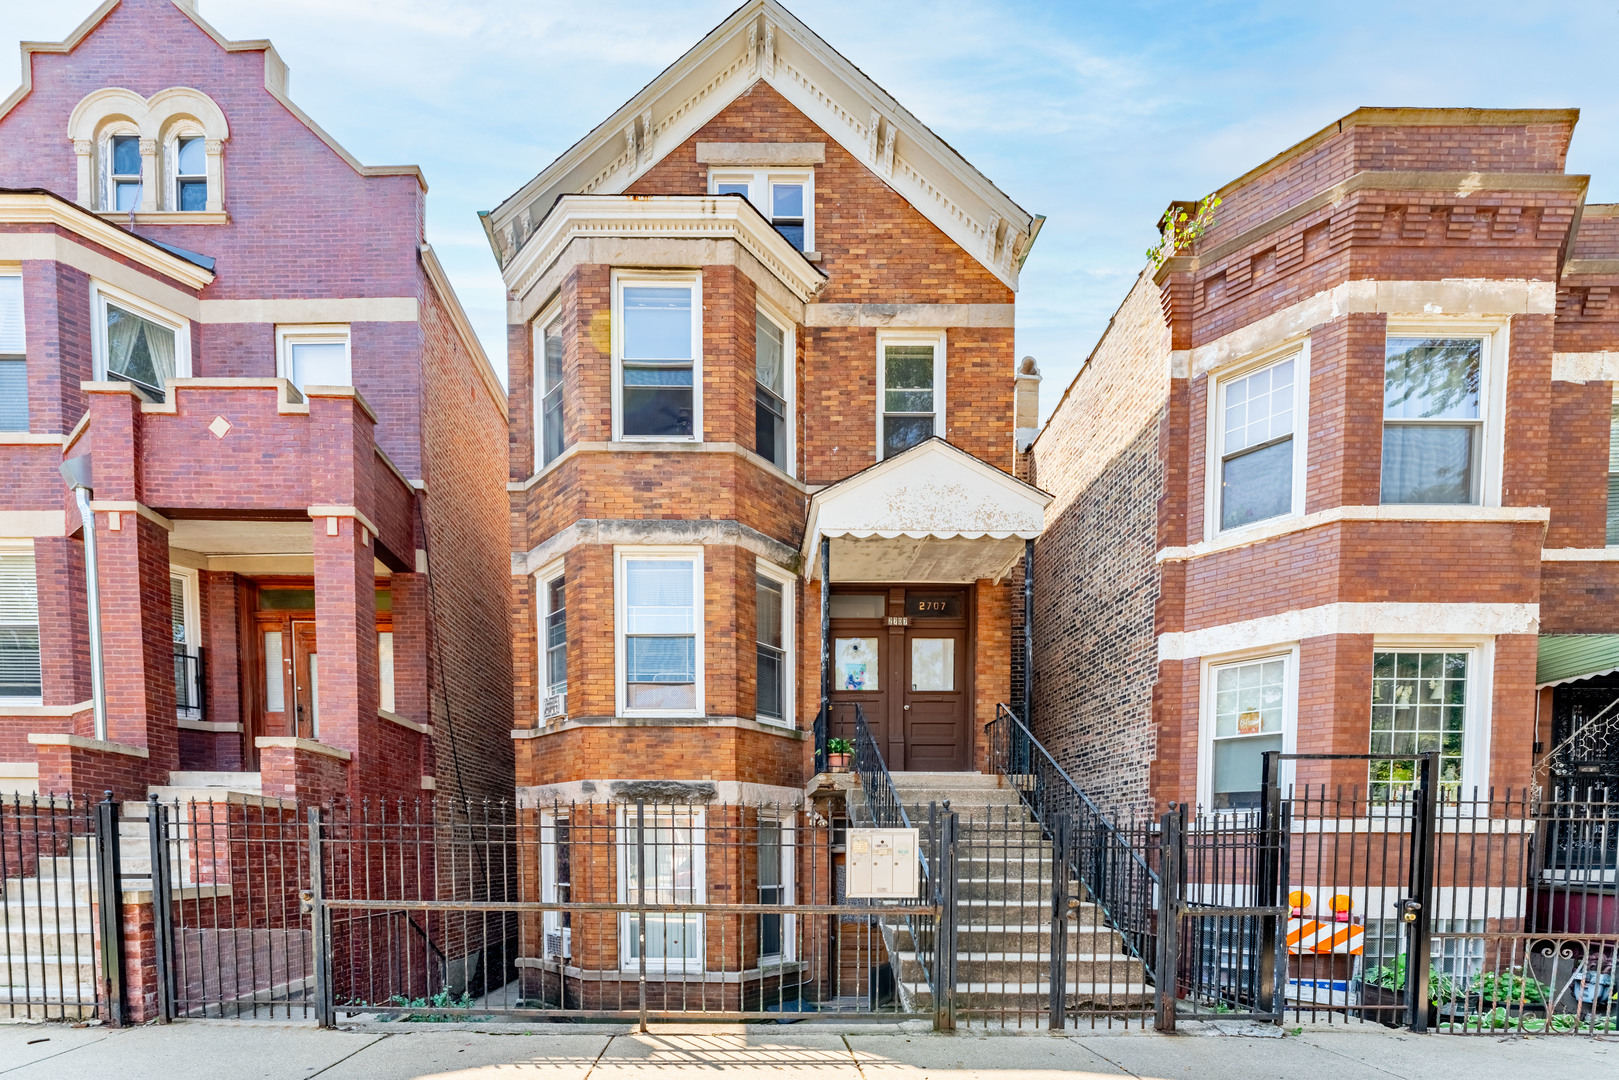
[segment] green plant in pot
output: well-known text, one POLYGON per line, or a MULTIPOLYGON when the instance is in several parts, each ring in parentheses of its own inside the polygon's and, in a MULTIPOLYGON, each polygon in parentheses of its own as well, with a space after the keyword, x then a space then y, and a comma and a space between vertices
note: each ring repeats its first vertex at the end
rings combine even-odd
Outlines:
MULTIPOLYGON (((1394 1005, 1403 999, 1407 978, 1407 956, 1402 954, 1388 964, 1366 970, 1362 976, 1362 1002, 1368 1005, 1394 1005)), ((1427 1004, 1430 1024, 1437 1023, 1438 1005, 1454 1003, 1462 995, 1456 983, 1448 974, 1429 968, 1427 1004)), ((1392 1016, 1378 1016, 1384 1023, 1398 1026, 1403 1021, 1393 1021, 1392 1016)))
POLYGON ((828 761, 828 768, 834 772, 841 772, 848 771, 853 753, 853 746, 849 739, 838 737, 829 738, 827 745, 828 761))

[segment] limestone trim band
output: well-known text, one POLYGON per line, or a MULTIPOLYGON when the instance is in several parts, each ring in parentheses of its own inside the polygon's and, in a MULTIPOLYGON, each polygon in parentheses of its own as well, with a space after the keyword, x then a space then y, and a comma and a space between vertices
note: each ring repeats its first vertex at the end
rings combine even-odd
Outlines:
POLYGON ((1188 546, 1173 546, 1160 549, 1155 557, 1159 563, 1188 560, 1241 548, 1289 534, 1349 521, 1408 522, 1539 523, 1544 527, 1549 521, 1549 507, 1499 507, 1468 505, 1391 505, 1340 506, 1299 516, 1274 519, 1252 527, 1221 534, 1212 539, 1188 546))
POLYGON ((378 708, 378 714, 379 718, 412 731, 431 737, 433 733, 433 725, 418 723, 394 712, 378 708))
POLYGON ((256 737, 254 746, 260 749, 287 748, 331 757, 346 762, 351 760, 352 755, 349 751, 313 740, 294 737, 275 736, 271 737, 256 737))
POLYGON ((66 746, 71 748, 141 758, 149 758, 150 754, 148 748, 106 740, 101 740, 70 734, 44 733, 30 733, 27 737, 28 743, 39 746, 66 746))
POLYGON ((645 799, 649 802, 765 806, 795 808, 805 806, 805 791, 801 788, 737 781, 675 781, 659 779, 585 779, 560 783, 517 787, 518 808, 545 809, 553 805, 580 802, 645 799))
POLYGON ((647 727, 670 728, 729 728, 754 732, 801 741, 807 736, 805 730, 778 724, 760 722, 754 718, 738 716, 658 717, 585 716, 569 718, 559 723, 533 728, 515 728, 510 731, 511 738, 515 740, 542 738, 582 728, 624 728, 647 727))
POLYGON ((512 576, 526 576, 536 572, 575 548, 584 545, 731 545, 740 547, 779 566, 797 572, 799 555, 797 549, 732 519, 582 519, 564 528, 526 553, 512 553, 512 576))
POLYGON ((1158 663, 1227 654, 1247 649, 1331 635, 1425 636, 1531 634, 1539 633, 1539 604, 1527 603, 1367 603, 1339 602, 1189 631, 1162 633, 1157 640, 1158 663))
POLYGON ((804 326, 810 327, 1013 328, 1015 305, 1010 303, 944 304, 887 304, 865 303, 833 304, 807 303, 804 312, 804 326))

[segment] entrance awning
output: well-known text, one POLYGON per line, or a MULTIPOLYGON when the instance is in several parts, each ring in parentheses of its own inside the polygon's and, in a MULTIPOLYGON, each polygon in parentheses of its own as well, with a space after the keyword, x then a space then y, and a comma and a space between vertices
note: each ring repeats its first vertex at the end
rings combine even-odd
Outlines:
POLYGON ((1023 554, 1024 541, 1038 537, 1043 530, 1045 509, 1053 497, 936 437, 816 492, 811 499, 802 556, 810 579, 820 576, 819 547, 822 537, 831 539, 831 577, 833 581, 963 583, 1004 577, 1023 554))
POLYGON ((1619 671, 1619 635, 1543 635, 1539 639, 1536 680, 1537 685, 1544 687, 1619 671))

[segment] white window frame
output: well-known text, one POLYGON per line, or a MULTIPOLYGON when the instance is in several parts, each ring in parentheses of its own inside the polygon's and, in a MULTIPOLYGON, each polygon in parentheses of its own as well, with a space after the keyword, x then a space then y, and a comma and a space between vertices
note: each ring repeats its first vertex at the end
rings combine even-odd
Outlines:
MULTIPOLYGON (((207 136, 200 126, 195 124, 180 124, 169 133, 165 140, 164 151, 164 168, 165 178, 164 189, 166 209, 181 213, 179 182, 180 177, 178 157, 180 141, 200 137, 204 142, 204 172, 200 174, 186 174, 190 177, 200 176, 204 180, 206 191, 205 204, 213 202, 212 182, 208 174, 208 157, 206 152, 207 136)), ((189 211, 189 213, 207 212, 205 211, 189 211)))
MULTIPOLYGON (((769 579, 782 587, 783 607, 782 619, 783 627, 783 711, 781 720, 759 716, 756 707, 755 718, 759 723, 789 729, 794 729, 796 718, 795 704, 796 684, 795 620, 796 612, 795 594, 797 577, 790 571, 760 559, 756 563, 756 575, 769 579)), ((756 654, 757 644, 757 626, 754 635, 756 654)), ((754 667, 757 680, 757 660, 754 667)), ((755 701, 757 707, 757 686, 755 701)))
POLYGON ((184 579, 184 611, 186 639, 183 643, 188 649, 194 649, 200 646, 200 574, 198 570, 183 566, 170 564, 170 576, 184 579))
POLYGON ((814 189, 815 173, 814 168, 789 168, 761 169, 720 167, 710 169, 707 190, 710 195, 717 195, 719 185, 747 183, 749 191, 748 200, 769 223, 773 220, 771 186, 777 182, 800 183, 804 186, 804 250, 806 254, 816 251, 814 225, 815 193, 814 189))
POLYGON ((293 378, 291 372, 291 346, 295 344, 342 344, 350 371, 351 387, 354 374, 351 325, 347 324, 317 324, 299 325, 276 325, 276 377, 287 379, 301 394, 303 390, 293 378))
POLYGON ((395 650, 394 630, 380 630, 376 632, 378 652, 379 692, 379 709, 392 713, 396 711, 395 650), (387 649, 383 649, 383 639, 387 638, 387 649), (384 654, 387 660, 384 664, 384 654))
POLYGON ((1235 535, 1244 530, 1267 526, 1303 516, 1306 497, 1309 393, 1309 364, 1310 342, 1307 337, 1254 356, 1211 375, 1209 379, 1206 421, 1207 440, 1204 518, 1204 540, 1212 540, 1219 534, 1235 535), (1222 506, 1222 470, 1225 436, 1224 411, 1226 390, 1232 383, 1290 358, 1295 362, 1293 413, 1294 419, 1292 484, 1289 509, 1287 513, 1223 529, 1220 525, 1222 506))
POLYGON ((876 335, 876 383, 877 387, 875 424, 876 440, 876 461, 885 459, 884 425, 886 388, 886 347, 893 345, 929 345, 934 347, 934 436, 943 437, 948 430, 946 412, 947 390, 947 336, 945 330, 913 331, 879 331, 876 335))
MULTIPOLYGON (((570 894, 567 900, 560 900, 557 864, 557 827, 559 818, 568 820, 570 828, 570 845, 572 840, 571 815, 550 810, 540 813, 541 889, 541 901, 547 903, 572 902, 572 881, 568 882, 570 894)), ((559 933, 561 941, 560 953, 554 959, 563 964, 571 957, 571 926, 564 926, 563 919, 567 913, 547 910, 542 917, 541 958, 548 960, 553 959, 548 950, 548 938, 551 933, 559 933)), ((570 852, 570 878, 572 873, 570 852)))
POLYGON ((705 674, 706 622, 704 591, 704 548, 699 546, 614 546, 615 713, 622 717, 703 717, 706 713, 705 674), (695 701, 692 709, 670 710, 628 709, 627 704, 626 671, 627 654, 625 602, 627 598, 625 563, 626 559, 692 560, 694 573, 695 701))
MULTIPOLYGON (((783 340, 783 392, 785 428, 786 432, 785 467, 780 470, 790 477, 796 477, 797 428, 796 395, 797 372, 796 329, 793 321, 761 297, 757 302, 757 312, 782 331, 783 340)), ((775 468, 774 463, 766 463, 775 468)))
MULTIPOLYGON (((1464 724, 1460 807, 1469 807, 1475 791, 1487 797, 1490 783, 1490 755, 1494 681, 1494 637, 1486 635, 1378 635, 1373 638, 1372 652, 1393 651, 1470 652, 1469 671, 1464 724)), ((1368 753, 1370 748, 1371 698, 1370 689, 1372 674, 1369 666, 1366 676, 1368 690, 1365 705, 1368 753)))
MULTIPOLYGON (((794 872, 796 867, 796 816, 790 812, 776 820, 780 835, 778 851, 781 863, 779 872, 781 876, 782 904, 790 905, 796 903, 796 881, 794 872)), ((760 968, 775 967, 796 962, 796 915, 792 913, 781 913, 781 952, 764 954, 761 940, 756 961, 760 968)), ((766 825, 762 818, 759 824, 762 830, 766 825)))
POLYGON ((644 442, 703 442, 703 324, 702 273, 696 270, 664 272, 614 270, 611 274, 612 430, 613 441, 644 442), (623 290, 626 285, 664 287, 689 285, 692 291, 692 350, 693 433, 689 436, 636 435, 627 437, 623 432, 623 290))
MULTIPOLYGON (((28 381, 26 377, 26 321, 27 307, 26 298, 22 297, 18 312, 19 320, 19 328, 23 333, 23 346, 21 351, 13 352, 0 350, 0 358, 8 362, 23 363, 25 376, 23 402, 24 424, 18 431, 28 431, 31 418, 28 397, 28 381)), ((0 268, 0 279, 14 280, 18 283, 19 295, 23 287, 23 279, 19 268, 0 268)))
MULTIPOLYGON (((679 822, 680 815, 687 814, 693 852, 693 866, 690 904, 706 904, 706 811, 700 806, 662 804, 648 809, 652 812, 645 826, 649 831, 655 828, 659 809, 669 813, 676 829, 688 826, 679 822)), ((645 958, 648 973, 702 973, 706 967, 706 917, 701 915, 687 916, 664 914, 663 919, 691 919, 696 929, 696 955, 690 958, 673 959, 649 954, 645 958)), ((620 805, 618 809, 617 878, 618 903, 630 904, 628 887, 630 862, 635 850, 636 821, 632 807, 620 805)), ((626 971, 639 970, 639 959, 631 956, 632 935, 637 933, 635 913, 624 912, 618 917, 620 969, 626 971)))
POLYGON ((563 578, 566 591, 565 559, 557 559, 534 574, 537 645, 536 674, 538 721, 542 726, 552 722, 560 723, 566 720, 566 708, 567 690, 558 696, 562 698, 560 715, 547 718, 547 706, 551 698, 548 675, 548 652, 546 624, 549 613, 549 583, 559 577, 563 578))
MULTIPOLYGON (((131 122, 118 121, 104 127, 98 134, 96 142, 99 197, 98 202, 102 213, 129 213, 117 209, 113 178, 113 138, 135 137, 138 146, 142 138, 139 128, 131 122)), ((147 187, 153 179, 146 175, 146 155, 141 153, 140 192, 135 210, 139 214, 146 199, 147 187)), ((115 174, 126 177, 138 174, 115 174)))
MULTIPOLYGON (((1216 672, 1223 668, 1272 659, 1283 659, 1285 663, 1282 744, 1282 754, 1296 753, 1300 648, 1297 642, 1272 644, 1202 659, 1199 684, 1199 722, 1197 770, 1197 802, 1208 812, 1231 814, 1252 813, 1244 809, 1214 810, 1213 784, 1216 689, 1216 672)), ((1293 783, 1293 762, 1283 761, 1279 781, 1284 791, 1293 783)))
MULTIPOLYGON (((30 539, 8 539, 0 539, 0 552, 11 553, 25 553, 34 558, 36 599, 36 611, 34 625, 38 629, 41 624, 41 616, 37 600, 38 590, 38 562, 34 541, 30 539)), ((20 695, 18 696, 0 696, 0 706, 21 707, 43 705, 43 695, 20 695)), ((43 690, 43 641, 41 641, 40 653, 42 690, 43 690)))
POLYGON ((96 381, 108 381, 110 377, 108 372, 109 350, 107 336, 108 305, 123 308, 138 316, 172 329, 175 333, 175 378, 190 378, 192 373, 190 320, 123 290, 92 279, 90 287, 91 309, 93 313, 92 334, 93 374, 96 381))
MULTIPOLYGON (((1464 505, 1493 507, 1501 505, 1503 477, 1504 420, 1510 346, 1508 319, 1453 318, 1436 316, 1424 318, 1389 317, 1383 340, 1393 337, 1475 337, 1483 339, 1479 428, 1482 446, 1478 450, 1478 498, 1464 505)), ((1382 427, 1384 419, 1383 390, 1380 389, 1378 409, 1379 431, 1379 482, 1381 486, 1382 427)), ((1389 503, 1394 506, 1421 505, 1389 503)), ((1386 376, 1379 388, 1386 387, 1386 376)))
MULTIPOLYGON (((538 474, 549 467, 544 460, 545 425, 544 399, 549 388, 544 384, 544 370, 545 366, 544 343, 546 329, 561 320, 562 315, 560 301, 554 301, 543 309, 532 325, 532 350, 533 372, 532 382, 533 416, 533 473, 538 474)), ((565 443, 557 461, 566 453, 568 448, 565 443)), ((564 385, 564 410, 566 410, 566 390, 564 385)))

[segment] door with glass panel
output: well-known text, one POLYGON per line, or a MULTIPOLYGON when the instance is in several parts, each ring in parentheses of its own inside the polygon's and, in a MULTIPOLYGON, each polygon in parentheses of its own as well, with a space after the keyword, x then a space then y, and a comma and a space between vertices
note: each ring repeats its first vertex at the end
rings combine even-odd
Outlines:
POLYGON ((875 588, 868 592, 834 592, 829 600, 833 657, 831 695, 832 715, 828 730, 830 736, 853 740, 855 733, 855 705, 859 706, 879 747, 888 754, 888 701, 890 666, 886 656, 890 635, 886 622, 888 594, 875 588))
POLYGON ((904 672, 901 712, 905 738, 905 758, 902 768, 913 771, 964 771, 969 766, 969 743, 967 717, 967 624, 966 595, 960 590, 909 590, 905 594, 906 629, 903 653, 904 672))
POLYGON ((293 662, 292 669, 297 737, 315 740, 319 738, 318 658, 316 645, 315 622, 295 620, 292 625, 293 662))

